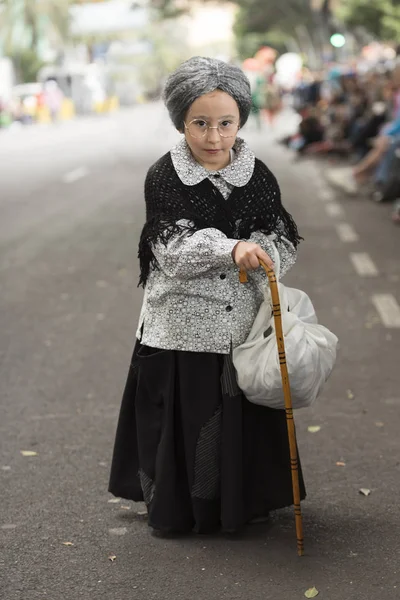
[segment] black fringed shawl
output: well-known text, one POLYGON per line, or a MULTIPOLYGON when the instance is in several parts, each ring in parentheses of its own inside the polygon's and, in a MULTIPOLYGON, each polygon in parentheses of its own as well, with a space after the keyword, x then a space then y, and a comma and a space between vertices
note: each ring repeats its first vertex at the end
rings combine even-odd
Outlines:
POLYGON ((266 234, 276 233, 278 237, 284 236, 297 247, 301 239, 294 221, 290 214, 282 206, 279 186, 275 177, 262 161, 256 159, 254 172, 249 182, 243 187, 235 187, 227 201, 207 178, 197 185, 191 186, 184 185, 179 178, 173 165, 169 151, 149 169, 145 184, 146 220, 141 236, 139 247, 140 273, 139 285, 145 286, 151 269, 159 267, 152 251, 153 244, 160 242, 166 245, 173 236, 184 233, 188 235, 205 228, 216 228, 223 232, 227 237, 240 240, 249 239, 253 231, 260 231, 266 234), (189 226, 176 223, 184 219, 191 222, 189 226))

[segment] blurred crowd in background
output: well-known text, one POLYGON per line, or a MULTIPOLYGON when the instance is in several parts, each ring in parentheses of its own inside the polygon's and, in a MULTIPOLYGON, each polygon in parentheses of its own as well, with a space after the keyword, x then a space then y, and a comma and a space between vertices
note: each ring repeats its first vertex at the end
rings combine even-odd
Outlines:
POLYGON ((377 202, 394 202, 392 217, 394 222, 400 223, 400 46, 394 59, 387 63, 379 62, 367 70, 357 69, 355 65, 341 65, 324 72, 312 73, 304 70, 302 80, 293 89, 293 106, 301 118, 298 130, 285 138, 281 142, 300 155, 320 157, 327 156, 342 166, 326 169, 326 177, 331 184, 350 195, 365 196, 377 202))

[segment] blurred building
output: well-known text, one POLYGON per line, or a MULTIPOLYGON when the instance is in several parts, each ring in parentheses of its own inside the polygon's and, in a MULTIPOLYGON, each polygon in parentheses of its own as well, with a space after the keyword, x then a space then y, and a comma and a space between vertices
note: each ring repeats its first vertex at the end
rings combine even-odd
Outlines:
POLYGON ((146 26, 149 20, 149 11, 146 2, 127 0, 94 0, 83 2, 82 0, 71 7, 71 34, 75 37, 81 38, 88 37, 104 37, 105 39, 116 34, 124 35, 137 30, 146 26))
POLYGON ((238 9, 233 3, 203 2, 196 0, 190 3, 190 14, 181 18, 187 29, 187 41, 192 54, 198 54, 206 56, 217 57, 224 60, 228 60, 235 56, 235 39, 233 28, 236 14, 238 9))
MULTIPOLYGON (((51 22, 50 13, 39 12, 36 31, 38 37, 36 46, 40 59, 48 65, 40 70, 38 79, 41 84, 50 79, 55 79, 67 98, 71 99, 76 112, 85 113, 110 107, 110 99, 118 98, 120 103, 131 104, 159 95, 165 76, 182 61, 194 55, 207 55, 229 60, 234 56, 234 43, 233 26, 236 8, 233 4, 209 1, 205 3, 200 0, 189 0, 190 12, 179 18, 157 21, 150 0, 74 0, 70 8, 69 41, 65 42, 57 35, 51 22)), ((23 25, 22 11, 25 0, 12 0, 12 31, 27 48, 31 42, 29 28, 23 25)), ((3 88, 10 89, 8 63, 2 66, 3 88)))
POLYGON ((141 34, 149 23, 150 15, 146 1, 120 0, 78 0, 70 7, 70 33, 71 43, 63 49, 62 56, 54 65, 43 68, 40 73, 41 81, 55 77, 63 90, 73 101, 76 111, 81 114, 95 111, 102 112, 110 108, 110 103, 115 106, 116 98, 127 104, 133 104, 143 93, 138 72, 132 65, 125 65, 126 57, 142 54, 149 51, 148 46, 139 41, 141 34))

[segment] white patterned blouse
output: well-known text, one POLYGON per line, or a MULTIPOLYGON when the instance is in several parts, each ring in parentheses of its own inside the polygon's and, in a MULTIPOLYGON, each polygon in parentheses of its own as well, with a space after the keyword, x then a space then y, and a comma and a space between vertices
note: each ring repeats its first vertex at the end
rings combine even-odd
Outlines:
MULTIPOLYGON (((239 282, 239 271, 232 258, 232 252, 238 240, 229 238, 217 229, 210 228, 197 231, 192 236, 178 235, 171 239, 165 247, 161 242, 152 247, 160 269, 151 271, 146 285, 137 334, 142 344, 159 349, 226 354, 246 340, 263 299, 263 289, 268 283, 262 268, 249 274, 249 281, 246 285, 239 282)), ((227 200, 234 187, 243 187, 251 180, 255 166, 255 156, 244 140, 237 138, 234 148, 230 165, 218 171, 208 171, 194 159, 184 138, 170 153, 174 167, 183 184, 189 186, 196 185, 208 177, 227 200)), ((281 277, 289 270, 296 260, 296 250, 290 242, 283 237, 276 243, 281 261, 281 277)), ((260 232, 254 232, 248 241, 260 244, 269 255, 273 256, 271 241, 275 239, 275 234, 267 236, 260 232)))

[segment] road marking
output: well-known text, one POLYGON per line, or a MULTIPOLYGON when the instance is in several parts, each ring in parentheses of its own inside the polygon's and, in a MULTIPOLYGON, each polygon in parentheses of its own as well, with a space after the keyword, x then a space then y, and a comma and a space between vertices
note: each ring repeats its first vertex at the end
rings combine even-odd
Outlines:
POLYGON ((325 205, 325 207, 326 211, 329 216, 334 217, 340 217, 344 216, 343 208, 342 207, 339 203, 335 202, 330 202, 325 205))
POLYGON ((335 197, 335 195, 333 191, 329 189, 321 189, 319 193, 319 196, 322 201, 327 202, 333 201, 335 197))
POLYGON ((359 236, 350 224, 346 223, 341 223, 336 226, 337 233, 341 241, 347 243, 357 242, 359 240, 359 236))
POLYGON ((63 176, 63 182, 69 184, 79 180, 88 175, 89 171, 86 167, 81 167, 71 171, 63 176))
POLYGON ((400 307, 395 298, 392 294, 377 294, 372 296, 372 301, 385 327, 390 328, 400 328, 400 307))
POLYGON ((355 269, 358 275, 364 277, 377 276, 379 271, 370 257, 367 253, 350 253, 350 258, 355 269))

